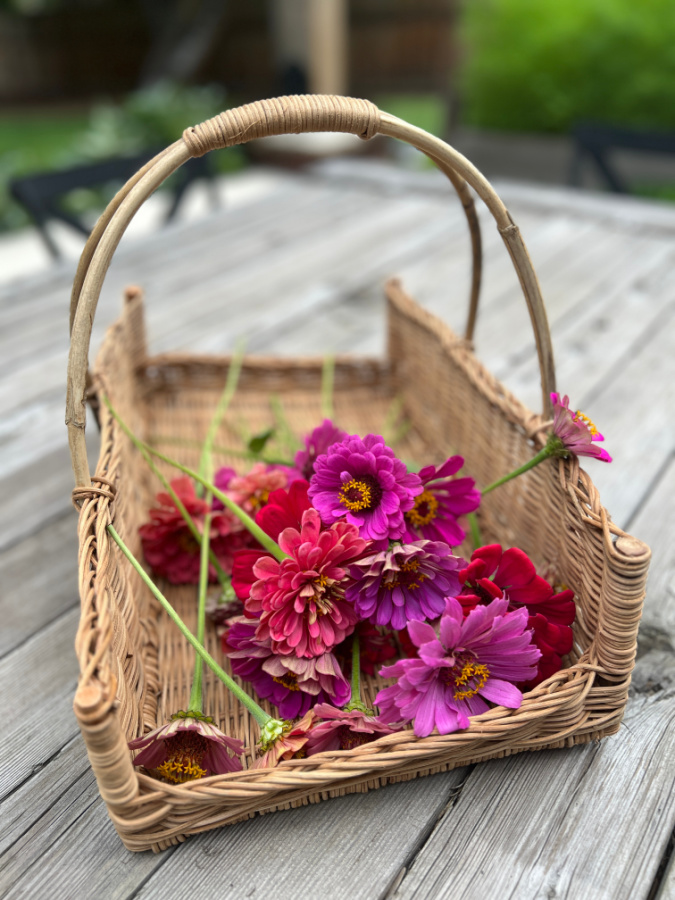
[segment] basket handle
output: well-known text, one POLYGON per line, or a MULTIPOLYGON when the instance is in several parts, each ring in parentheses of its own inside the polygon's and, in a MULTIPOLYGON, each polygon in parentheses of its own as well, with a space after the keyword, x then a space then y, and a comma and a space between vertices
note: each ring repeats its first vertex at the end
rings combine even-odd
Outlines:
POLYGON ((193 156, 201 156, 213 149, 236 145, 261 137, 291 133, 334 131, 354 134, 367 140, 379 133, 408 142, 430 157, 452 181, 463 203, 471 229, 474 257, 472 301, 467 332, 470 339, 473 330, 480 279, 480 241, 473 203, 467 184, 476 191, 493 215, 518 275, 528 307, 536 340, 542 384, 544 416, 550 412, 549 394, 556 389, 551 338, 538 280, 519 231, 506 208, 490 184, 470 162, 443 141, 395 117, 380 111, 369 101, 324 95, 307 95, 260 101, 227 111, 199 125, 187 128, 182 137, 147 163, 116 195, 98 221, 83 251, 75 278, 71 300, 71 343, 68 363, 66 415, 71 456, 77 486, 82 488, 91 486, 85 438, 88 356, 92 325, 104 278, 115 250, 130 221, 143 203, 167 177, 193 156))

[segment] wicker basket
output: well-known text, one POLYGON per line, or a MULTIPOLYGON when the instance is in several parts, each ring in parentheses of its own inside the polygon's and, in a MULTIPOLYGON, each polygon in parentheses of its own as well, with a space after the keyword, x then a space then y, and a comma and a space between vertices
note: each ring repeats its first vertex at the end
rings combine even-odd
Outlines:
MULTIPOLYGON (((105 408, 100 408, 101 450, 95 477, 89 475, 84 438, 85 402, 104 390, 136 433, 155 443, 183 437, 202 439, 228 372, 228 359, 180 355, 146 356, 141 291, 128 290, 122 318, 108 331, 91 377, 86 373, 91 326, 102 281, 120 237, 137 209, 165 178, 191 156, 266 135, 310 131, 344 131, 368 138, 378 133, 403 139, 426 153, 446 173, 462 200, 472 236, 474 271, 468 332, 463 340, 408 298, 396 281, 387 285, 389 348, 387 361, 338 359, 335 377, 335 417, 346 430, 362 433, 379 430, 393 396, 402 396, 412 427, 399 451, 410 458, 441 461, 450 449, 465 456, 469 473, 483 486, 530 458, 550 409, 547 394, 555 388, 550 336, 537 280, 516 225, 488 183, 463 157, 439 140, 361 101, 332 97, 294 97, 260 102, 227 112, 193 129, 147 164, 117 195, 98 223, 84 251, 73 290, 67 416, 76 487, 73 496, 79 508, 81 622, 75 642, 82 672, 74 705, 101 794, 122 840, 130 850, 160 850, 193 834, 263 812, 295 806, 526 750, 569 746, 617 732, 626 702, 649 559, 649 548, 612 525, 592 483, 575 458, 543 465, 486 497, 480 513, 484 537, 520 547, 576 592, 575 644, 564 669, 526 695, 518 711, 499 707, 473 718, 467 731, 417 740, 408 730, 355 749, 284 762, 274 770, 248 770, 174 786, 160 782, 134 769, 126 741, 156 727, 188 701, 193 654, 109 538, 106 527, 111 521, 134 552, 139 553, 138 531, 159 485, 105 408), (475 359, 470 346, 480 280, 480 236, 469 184, 492 212, 518 273, 535 330, 542 377, 544 418, 531 414, 475 359)), ((300 434, 319 421, 321 360, 256 359, 245 363, 233 409, 256 429, 269 421, 269 394, 282 392, 287 416, 300 434)), ((207 672, 204 707, 226 733, 244 740, 249 756, 257 738, 257 725, 207 672)), ((194 588, 171 588, 166 593, 191 627, 195 626, 194 588)), ((224 423, 217 444, 236 447, 236 437, 224 423)), ((375 677, 364 684, 371 702, 380 685, 375 677)), ((186 464, 196 463, 196 451, 181 454, 186 464)), ((217 655, 217 638, 208 634, 209 650, 217 655)), ((235 464, 224 455, 217 463, 235 464)))

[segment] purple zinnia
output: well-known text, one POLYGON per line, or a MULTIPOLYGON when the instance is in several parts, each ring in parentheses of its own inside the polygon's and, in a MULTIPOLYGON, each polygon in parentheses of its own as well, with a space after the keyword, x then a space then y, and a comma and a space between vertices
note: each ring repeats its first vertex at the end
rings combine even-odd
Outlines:
POLYGON ((331 446, 347 437, 347 433, 335 425, 330 419, 326 418, 321 424, 305 437, 305 449, 299 450, 296 454, 294 461, 296 469, 301 473, 303 478, 309 481, 314 473, 314 465, 317 458, 326 453, 331 446))
POLYGON ((405 513, 407 531, 403 537, 410 542, 423 538, 434 541, 443 541, 451 546, 456 546, 462 543, 466 535, 465 530, 459 525, 458 518, 476 510, 480 503, 481 496, 479 491, 475 489, 475 481, 469 477, 455 479, 450 477, 454 475, 462 468, 464 461, 460 455, 448 458, 439 468, 432 465, 422 468, 418 473, 423 486, 423 491, 415 497, 413 508, 405 513))
POLYGON ((457 572, 466 565, 463 560, 452 555, 450 547, 446 543, 423 540, 408 544, 395 544, 389 549, 374 553, 351 564, 348 571, 354 582, 345 591, 345 599, 352 602, 359 617, 378 625, 387 625, 397 630, 403 629, 410 620, 434 619, 444 611, 446 597, 457 595, 461 588, 457 572))
POLYGON ((497 599, 487 606, 478 606, 464 619, 461 605, 455 598, 448 598, 440 624, 440 638, 430 624, 414 621, 407 626, 410 637, 418 649, 419 659, 404 659, 379 671, 383 677, 397 677, 397 683, 380 691, 376 697, 381 719, 387 722, 414 720, 414 732, 419 737, 429 736, 436 726, 440 735, 469 727, 469 718, 490 709, 487 701, 510 708, 520 708, 523 693, 513 684, 530 681, 536 674, 540 651, 532 642, 532 632, 527 629, 528 614, 525 608, 508 613, 508 599, 497 599))
POLYGON ((349 436, 339 443, 332 445, 327 453, 318 457, 315 463, 315 472, 310 481, 309 497, 325 524, 329 525, 344 518, 348 523, 358 526, 361 537, 367 540, 398 539, 405 531, 404 513, 413 507, 415 496, 423 491, 419 475, 408 473, 406 467, 385 444, 381 436, 367 434, 363 440, 357 435, 349 436))
POLYGON ((329 652, 313 659, 299 659, 295 657, 280 657, 273 654, 270 640, 259 640, 254 637, 258 621, 241 618, 235 621, 221 640, 223 650, 230 660, 232 672, 250 683, 259 697, 270 700, 278 709, 281 716, 286 719, 292 719, 304 714, 316 703, 334 703, 342 706, 349 701, 351 690, 334 655, 329 652))
POLYGON ((401 729, 391 727, 376 716, 358 709, 344 710, 321 704, 314 708, 314 713, 322 719, 310 730, 306 747, 307 756, 326 751, 349 750, 375 740, 384 735, 394 733, 401 729))

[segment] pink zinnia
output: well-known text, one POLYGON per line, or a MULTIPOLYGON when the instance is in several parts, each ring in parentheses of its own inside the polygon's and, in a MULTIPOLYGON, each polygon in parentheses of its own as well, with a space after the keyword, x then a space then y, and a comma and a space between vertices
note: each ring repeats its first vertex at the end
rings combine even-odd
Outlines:
POLYGON ((605 462, 611 462, 612 458, 605 449, 599 447, 595 444, 604 440, 603 435, 599 433, 596 427, 588 417, 579 411, 573 412, 569 407, 569 399, 566 395, 561 398, 559 394, 553 392, 550 396, 553 404, 553 422, 551 443, 557 438, 561 445, 558 451, 560 455, 565 455, 569 452, 579 456, 585 456, 595 458, 605 462))
POLYGON ((349 710, 339 709, 323 704, 318 704, 314 709, 315 714, 324 720, 314 726, 309 733, 306 750, 308 756, 325 751, 349 750, 375 740, 384 735, 394 733, 401 729, 391 727, 378 717, 356 709, 349 710))
POLYGON ((465 529, 459 524, 458 518, 477 509, 480 504, 481 496, 479 491, 475 489, 475 482, 471 477, 451 478, 463 467, 464 461, 461 456, 452 456, 442 465, 438 467, 431 465, 423 468, 418 472, 424 490, 415 497, 413 508, 405 512, 406 532, 403 539, 407 542, 413 542, 421 538, 433 541, 442 541, 453 547, 461 544, 466 535, 465 529))
POLYGON ((398 459, 380 436, 369 434, 362 439, 357 435, 352 435, 331 446, 327 453, 316 458, 314 474, 310 480, 309 497, 324 522, 329 525, 342 519, 358 527, 360 536, 368 540, 392 540, 400 538, 405 530, 404 513, 413 507, 415 496, 423 491, 419 476, 408 472, 404 463, 398 459))
POLYGON ((238 756, 244 752, 243 743, 224 734, 212 724, 213 719, 193 711, 175 713, 168 723, 143 736, 128 742, 129 749, 140 750, 134 760, 134 765, 154 770, 159 777, 171 783, 182 783, 211 775, 239 771, 243 768, 238 756))
POLYGON ((292 480, 289 468, 284 466, 269 465, 258 461, 249 472, 241 476, 234 475, 232 469, 224 469, 216 473, 214 484, 226 492, 229 497, 250 515, 254 515, 262 507, 267 503, 271 492, 287 487, 292 480))
POLYGON ((253 573, 258 580, 250 587, 250 597, 245 603, 247 614, 261 617, 256 637, 260 640, 270 639, 275 653, 282 656, 315 657, 329 651, 352 631, 357 617, 352 605, 345 600, 343 582, 347 572, 341 564, 352 561, 364 551, 367 543, 358 536, 358 528, 340 521, 322 532, 320 516, 314 508, 303 513, 301 531, 288 527, 279 536, 279 547, 290 556, 280 562, 270 556, 261 556, 253 566, 253 573))
POLYGON ((381 676, 398 678, 397 683, 380 691, 376 697, 381 719, 387 722, 414 721, 414 732, 419 737, 428 736, 436 727, 440 735, 469 727, 469 718, 490 709, 487 701, 510 708, 519 708, 523 695, 514 683, 529 681, 535 674, 540 652, 531 642, 531 633, 527 628, 527 611, 522 609, 509 613, 507 600, 495 600, 488 606, 475 607, 464 620, 461 604, 450 597, 440 621, 440 637, 429 623, 413 621, 407 626, 410 637, 418 649, 419 659, 404 659, 380 671, 381 676))

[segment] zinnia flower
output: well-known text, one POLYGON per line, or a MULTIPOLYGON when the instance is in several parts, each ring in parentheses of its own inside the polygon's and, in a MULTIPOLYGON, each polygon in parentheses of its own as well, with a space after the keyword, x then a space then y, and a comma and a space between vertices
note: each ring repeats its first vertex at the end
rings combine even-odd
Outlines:
POLYGON ((481 496, 479 491, 475 489, 475 481, 469 477, 454 479, 450 477, 454 475, 462 468, 464 461, 461 456, 452 456, 438 468, 432 465, 422 468, 418 473, 423 486, 423 491, 415 497, 413 508, 405 512, 406 532, 403 539, 410 542, 423 538, 434 541, 442 541, 452 546, 460 545, 467 534, 458 522, 458 518, 477 509, 480 504, 481 496))
POLYGON ((404 513, 413 507, 415 496, 423 491, 419 476, 408 472, 404 463, 395 457, 393 450, 386 446, 382 437, 370 434, 363 439, 356 435, 348 436, 342 442, 332 445, 326 453, 315 460, 315 472, 310 481, 309 497, 324 522, 329 525, 344 518, 348 523, 358 526, 361 537, 371 540, 396 539, 401 537, 405 530, 404 513))
POLYGON ((341 521, 322 532, 320 517, 314 508, 303 513, 301 531, 288 527, 279 536, 279 547, 290 556, 280 562, 270 556, 261 556, 252 567, 257 580, 250 589, 250 597, 245 603, 247 614, 261 617, 256 637, 260 640, 271 639, 273 652, 282 656, 315 657, 329 651, 352 631, 357 617, 352 605, 344 599, 343 583, 347 571, 340 564, 354 560, 366 548, 366 542, 358 536, 358 528, 341 521))
POLYGON ((314 473, 314 464, 318 456, 325 454, 331 446, 347 437, 347 433, 335 425, 330 419, 327 418, 305 438, 305 448, 298 451, 294 459, 295 465, 303 477, 309 481, 314 473))
POLYGON ((261 746, 261 756, 257 759, 252 768, 273 768, 282 760, 286 760, 295 757, 299 758, 306 755, 305 746, 308 739, 308 734, 315 720, 315 712, 310 709, 298 723, 285 722, 275 739, 261 746))
POLYGON ((586 456, 598 459, 605 462, 611 462, 612 458, 605 449, 599 447, 595 444, 604 440, 603 435, 599 433, 596 427, 588 417, 579 411, 573 413, 570 409, 568 396, 561 397, 556 393, 552 393, 550 397, 553 404, 553 423, 551 441, 557 439, 561 444, 559 455, 565 455, 569 452, 579 456, 586 456))
POLYGON ((239 771, 243 768, 237 756, 243 753, 243 743, 224 734, 212 724, 213 719, 195 711, 180 712, 173 715, 168 723, 143 736, 128 742, 129 749, 142 751, 134 757, 134 765, 155 770, 157 775, 166 781, 179 784, 211 775, 239 771))
POLYGON ((226 491, 229 497, 249 514, 253 515, 268 502, 270 493, 279 489, 286 488, 292 479, 289 468, 284 466, 270 465, 258 461, 247 474, 240 476, 230 474, 234 470, 228 469, 221 470, 216 474, 214 483, 222 490, 226 491))
POLYGON ((414 732, 419 737, 428 736, 436 727, 440 735, 469 727, 469 717, 489 710, 487 701, 511 708, 519 708, 523 696, 514 683, 527 681, 535 675, 540 652, 531 642, 531 633, 527 628, 527 613, 525 609, 508 612, 508 600, 495 600, 488 606, 478 606, 464 619, 461 605, 455 598, 449 598, 440 621, 440 637, 429 623, 413 621, 407 626, 410 637, 418 648, 419 659, 404 659, 382 669, 380 674, 385 677, 396 677, 399 681, 377 693, 376 702, 380 708, 380 718, 387 722, 414 720, 414 732))
POLYGON ((571 651, 573 640, 572 624, 576 614, 573 591, 567 589, 555 594, 552 586, 536 572, 535 566, 526 554, 517 547, 502 551, 501 545, 493 544, 478 548, 473 553, 469 565, 459 573, 460 580, 464 585, 458 599, 466 612, 480 604, 490 603, 494 598, 507 598, 510 611, 523 607, 528 611, 528 627, 533 628, 533 640, 541 653, 536 676, 525 685, 528 690, 561 669, 563 656, 571 651))
POLYGON ((323 720, 314 726, 309 733, 306 748, 307 756, 326 751, 349 750, 378 739, 382 735, 394 733, 401 728, 390 727, 379 717, 365 713, 357 709, 349 710, 338 709, 324 704, 320 704, 314 707, 315 714, 323 720))
MULTIPOLYGON (((156 498, 159 506, 149 511, 150 521, 139 528, 144 556, 156 576, 165 578, 173 584, 198 583, 200 563, 200 546, 168 492, 159 492, 156 498)), ((210 542, 211 548, 226 572, 231 570, 234 551, 251 543, 250 534, 229 511, 224 510, 212 516, 210 542)), ((209 511, 208 503, 196 495, 193 481, 186 476, 175 479, 170 482, 172 488, 198 527, 203 528, 204 515, 209 511)), ((213 583, 216 579, 215 570, 210 566, 210 579, 213 583)))
POLYGON ((311 506, 308 496, 309 483, 303 479, 297 479, 286 489, 278 489, 270 494, 266 505, 259 510, 255 517, 256 523, 271 537, 275 540, 284 529, 290 527, 300 531, 303 513, 311 506))
POLYGON ((422 540, 409 544, 395 544, 389 549, 380 551, 355 561, 348 570, 353 582, 346 590, 346 599, 352 601, 359 617, 366 619, 377 625, 387 625, 397 630, 403 629, 410 620, 434 619, 444 611, 446 596, 456 596, 460 590, 458 572, 465 562, 452 554, 449 546, 445 543, 422 540))
POLYGON ((238 618, 221 639, 222 648, 229 658, 233 673, 250 682, 259 697, 269 700, 278 707, 280 715, 285 719, 291 719, 304 714, 316 703, 334 702, 342 706, 349 701, 351 690, 336 659, 331 652, 312 659, 299 659, 295 657, 278 657, 273 654, 270 640, 260 641, 255 638, 257 622, 238 618))

